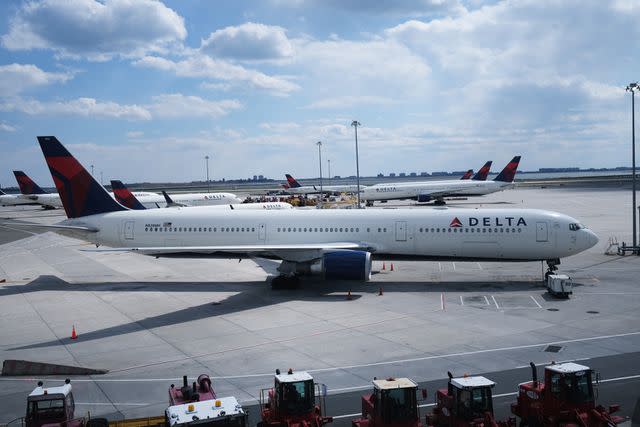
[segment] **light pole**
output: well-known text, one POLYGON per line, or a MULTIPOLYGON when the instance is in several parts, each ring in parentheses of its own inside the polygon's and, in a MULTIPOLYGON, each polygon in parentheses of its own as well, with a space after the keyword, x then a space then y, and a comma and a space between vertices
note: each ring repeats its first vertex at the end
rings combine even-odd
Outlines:
POLYGON ((329 159, 327 159, 328 165, 328 179, 330 180, 332 178, 331 173, 331 160, 329 159))
POLYGON ((359 210, 361 207, 360 192, 359 169, 359 164, 358 143, 357 128, 362 125, 356 120, 352 121, 351 126, 354 126, 355 130, 355 136, 356 158, 356 168, 357 176, 356 174, 357 182, 357 206, 359 210))
POLYGON ((100 174, 100 184, 103 185, 103 171, 101 171, 100 174))
POLYGON ((206 166, 206 176, 208 192, 210 192, 210 188, 209 171, 209 155, 207 155, 205 156, 206 166))
POLYGON ((94 165, 92 164, 90 165, 91 171, 91 175, 93 178, 94 174, 94 165))
POLYGON ((632 96, 632 200, 633 240, 633 249, 636 253, 640 253, 637 248, 636 219, 636 177, 635 154, 635 103, 634 99, 635 91, 639 89, 639 86, 637 82, 634 82, 627 85, 626 90, 631 92, 632 96))
POLYGON ((323 189, 322 170, 321 151, 322 142, 320 141, 319 141, 315 144, 318 146, 319 162, 320 182, 320 198, 322 201, 323 195, 323 189))

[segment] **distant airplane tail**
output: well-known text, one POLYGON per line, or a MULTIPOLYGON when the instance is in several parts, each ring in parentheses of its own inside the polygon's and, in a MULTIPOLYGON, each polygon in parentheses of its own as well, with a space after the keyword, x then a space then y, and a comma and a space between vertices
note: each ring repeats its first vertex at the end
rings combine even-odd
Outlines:
POLYGON ((460 179, 462 180, 466 180, 470 179, 473 174, 473 169, 469 169, 460 179))
POLYGON ((68 218, 76 218, 103 213, 128 210, 114 199, 68 151, 54 136, 40 136, 37 137, 65 210, 68 218))
POLYGON ((119 180, 111 180, 111 184, 115 199, 122 205, 130 209, 137 210, 144 210, 146 209, 139 201, 123 183, 119 180))
POLYGON ((167 194, 165 190, 162 190, 162 194, 165 199, 165 201, 167 205, 167 207, 184 207, 188 205, 177 203, 167 194))
POLYGON ((290 188, 297 188, 301 187, 301 186, 295 178, 294 178, 289 174, 285 174, 286 178, 290 188))
POLYGON ((492 161, 487 161, 484 166, 480 169, 472 179, 475 180, 486 181, 487 178, 492 164, 492 161))
POLYGON ((28 176, 22 171, 13 171, 14 174, 19 186, 22 195, 37 194, 48 194, 40 187, 28 176))
POLYGON ((514 180, 521 157, 522 156, 515 156, 505 167, 501 172, 493 181, 506 182, 510 183, 514 180))

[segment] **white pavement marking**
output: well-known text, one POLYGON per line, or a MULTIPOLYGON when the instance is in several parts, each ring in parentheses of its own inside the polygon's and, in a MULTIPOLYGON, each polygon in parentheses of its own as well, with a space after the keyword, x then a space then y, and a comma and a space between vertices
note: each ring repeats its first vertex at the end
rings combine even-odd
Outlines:
POLYGON ((488 305, 489 307, 490 303, 486 295, 485 294, 484 298, 487 306, 488 305))
MULTIPOLYGON (((307 372, 314 373, 335 371, 351 369, 390 365, 431 360, 480 354, 525 349, 553 345, 593 341, 634 336, 640 335, 640 331, 626 333, 597 336, 531 344, 487 349, 453 353, 444 354, 413 358, 362 364, 313 369, 306 369, 307 372)), ((177 378, 157 378, 153 379, 137 378, 95 378, 91 379, 74 379, 73 382, 143 382, 166 381, 175 381, 177 378)), ((273 377, 273 372, 268 373, 225 376, 218 376, 210 377, 213 379, 236 379, 258 377, 273 377)), ((0 377, 0 382, 5 381, 28 381, 33 382, 37 378, 19 377, 0 377)))
POLYGON ((530 297, 539 308, 543 308, 542 307, 534 297, 534 296, 531 295, 530 297))
POLYGON ((460 301, 462 306, 464 306, 463 296, 461 294, 460 296, 460 301))
POLYGON ((456 270, 456 266, 455 262, 452 262, 453 270, 455 271, 456 270))
POLYGON ((480 270, 483 270, 483 268, 479 262, 477 262, 477 265, 480 270))
POLYGON ((491 295, 491 297, 497 309, 500 310, 500 308, 496 300, 495 296, 491 295))

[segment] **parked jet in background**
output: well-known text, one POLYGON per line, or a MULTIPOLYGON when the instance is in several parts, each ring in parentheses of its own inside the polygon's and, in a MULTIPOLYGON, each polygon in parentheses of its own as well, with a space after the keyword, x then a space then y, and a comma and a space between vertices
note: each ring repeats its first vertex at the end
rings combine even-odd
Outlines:
POLYGON ((37 205, 37 203, 33 201, 26 199, 22 198, 22 196, 17 194, 6 194, 4 191, 0 190, 0 205, 3 206, 29 205, 37 205))
MULTIPOLYGON (((111 184, 115 198, 118 202, 129 209, 138 210, 142 210, 147 209, 125 185, 120 180, 111 180, 111 184)), ((294 208, 291 204, 282 202, 263 202, 259 203, 246 203, 208 206, 208 207, 238 209, 261 209, 265 210, 282 209, 290 209, 294 208)), ((164 203, 150 208, 165 207, 188 207, 188 206, 174 201, 165 191, 161 191, 164 199, 164 203)))
POLYGON ((473 169, 469 169, 460 179, 462 180, 466 180, 471 178, 473 175, 473 169))
POLYGON ((472 180, 479 181, 486 181, 492 164, 492 161, 487 161, 483 166, 476 174, 477 175, 473 176, 472 180))
POLYGON ((444 197, 457 196, 478 196, 492 193, 512 187, 521 156, 515 156, 493 181, 469 180, 447 180, 381 184, 377 184, 366 188, 362 191, 361 199, 366 201, 367 206, 372 206, 374 201, 409 199, 424 202, 435 200, 437 204, 444 204, 444 197))
POLYGON ((28 200, 41 205, 46 209, 62 208, 62 203, 58 194, 56 193, 49 193, 44 190, 22 171, 13 171, 15 177, 21 192, 21 198, 28 200))
MULTIPOLYGON (((318 194, 320 193, 321 189, 319 185, 309 186, 303 186, 294 178, 289 174, 285 174, 287 181, 288 187, 285 187, 284 191, 290 194, 295 195, 318 194)), ((357 185, 322 185, 322 192, 326 194, 357 193, 357 185)), ((361 185, 360 187, 361 191, 366 186, 361 185)))
POLYGON ((297 274, 319 273, 330 279, 369 280, 372 254, 388 258, 518 261, 546 261, 552 269, 565 257, 584 251, 597 243, 597 236, 571 217, 550 211, 526 209, 489 209, 483 210, 454 208, 431 210, 406 209, 332 210, 277 210, 271 211, 187 208, 140 210, 130 210, 117 203, 62 145, 55 137, 37 137, 56 184, 69 219, 54 225, 37 225, 100 245, 112 246, 107 251, 129 251, 157 257, 228 257, 251 256, 282 259, 279 271, 283 274, 272 281, 273 288, 296 283, 297 274))

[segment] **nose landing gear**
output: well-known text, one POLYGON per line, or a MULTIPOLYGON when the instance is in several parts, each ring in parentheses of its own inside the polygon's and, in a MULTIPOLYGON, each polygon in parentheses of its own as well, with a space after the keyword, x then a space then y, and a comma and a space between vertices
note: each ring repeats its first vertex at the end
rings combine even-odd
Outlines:
POLYGON ((551 260, 546 260, 547 266, 548 264, 548 269, 544 277, 545 283, 547 282, 548 278, 548 276, 554 274, 558 269, 558 265, 560 265, 560 259, 549 259, 551 260))

